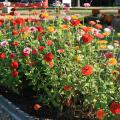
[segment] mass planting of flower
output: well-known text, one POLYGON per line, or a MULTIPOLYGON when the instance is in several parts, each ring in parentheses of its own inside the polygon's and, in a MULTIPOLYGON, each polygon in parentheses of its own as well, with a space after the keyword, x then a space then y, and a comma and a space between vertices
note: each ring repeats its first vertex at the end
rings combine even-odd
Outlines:
POLYGON ((45 104, 49 104, 61 109, 64 104, 76 106, 76 98, 77 96, 76 91, 78 91, 84 95, 84 99, 83 106, 91 105, 96 112, 96 118, 100 120, 105 119, 114 120, 120 118, 120 56, 119 41, 115 40, 111 37, 114 32, 115 31, 109 28, 105 28, 99 23, 95 21, 90 21, 88 25, 83 25, 76 15, 60 17, 56 16, 50 16, 46 10, 42 10, 39 16, 39 19, 14 17, 10 15, 6 15, 4 19, 0 19, 0 84, 11 88, 20 92, 21 86, 22 88, 22 83, 26 81, 31 88, 39 93, 39 102, 32 107, 37 111, 45 104))

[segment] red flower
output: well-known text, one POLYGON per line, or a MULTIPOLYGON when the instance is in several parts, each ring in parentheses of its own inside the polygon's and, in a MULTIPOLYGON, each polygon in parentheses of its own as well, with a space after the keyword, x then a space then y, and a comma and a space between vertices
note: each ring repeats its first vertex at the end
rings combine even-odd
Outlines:
POLYGON ((10 56, 11 59, 15 57, 17 55, 15 53, 11 53, 10 56))
POLYGON ((104 54, 106 58, 112 58, 113 56, 113 54, 109 52, 104 54))
POLYGON ((53 45, 53 42, 51 40, 47 40, 49 41, 46 41, 46 44, 49 46, 53 45))
POLYGON ((37 26, 39 27, 36 27, 38 31, 38 32, 43 33, 44 31, 42 26, 37 26))
POLYGON ((18 71, 12 71, 11 75, 13 76, 11 77, 17 77, 19 73, 18 71))
POLYGON ((20 32, 22 33, 28 31, 29 29, 29 27, 27 26, 23 27, 25 28, 21 28, 20 32))
POLYGON ((118 70, 120 73, 120 67, 119 65, 118 70))
POLYGON ((72 87, 71 85, 68 86, 64 85, 64 89, 65 91, 69 91, 73 88, 72 87))
POLYGON ((54 57, 54 55, 50 52, 44 55, 44 60, 47 62, 51 62, 54 57))
POLYGON ((110 104, 110 110, 112 113, 113 114, 120 114, 120 104, 114 101, 110 104))
POLYGON ((10 65, 12 68, 18 68, 19 65, 17 61, 12 61, 10 65))
POLYGON ((26 57, 30 55, 28 53, 23 51, 22 54, 25 58, 26 57))
POLYGON ((34 106, 34 110, 37 111, 39 110, 41 106, 39 104, 35 104, 34 106))
POLYGON ((120 81, 120 75, 119 73, 118 78, 120 81))
POLYGON ((42 36, 38 36, 38 41, 41 41, 42 40, 42 36))
POLYGON ((18 25, 21 25, 26 21, 22 18, 16 18, 16 20, 15 20, 18 25))
POLYGON ((11 22, 13 26, 17 25, 17 24, 15 20, 12 20, 11 22))
POLYGON ((19 43, 16 41, 15 40, 12 44, 12 45, 17 47, 19 43))
POLYGON ((37 50, 35 48, 33 51, 32 49, 32 54, 35 55, 37 54, 37 50))
POLYGON ((44 46, 40 46, 37 48, 41 51, 42 51, 46 48, 44 46))
POLYGON ((66 51, 64 49, 60 49, 56 51, 59 53, 64 53, 66 51))
POLYGON ((93 39, 94 37, 90 34, 84 34, 82 37, 83 42, 87 44, 88 43, 90 43, 93 39))
POLYGON ((1 13, 1 16, 5 16, 7 14, 5 13, 1 13))
POLYGON ((106 113, 102 110, 104 109, 98 109, 96 112, 96 117, 97 119, 102 120, 104 118, 105 114, 106 113))
POLYGON ((12 35, 18 35, 20 33, 16 30, 13 30, 12 33, 12 35))
POLYGON ((2 22, 0 22, 0 26, 2 26, 2 22))
POLYGON ((4 53, 0 53, 0 59, 4 59, 6 56, 4 53))
POLYGON ((73 26, 78 26, 80 24, 80 20, 71 20, 72 27, 73 26))
POLYGON ((84 76, 88 76, 92 74, 93 72, 93 67, 89 65, 87 65, 83 67, 81 71, 84 76))

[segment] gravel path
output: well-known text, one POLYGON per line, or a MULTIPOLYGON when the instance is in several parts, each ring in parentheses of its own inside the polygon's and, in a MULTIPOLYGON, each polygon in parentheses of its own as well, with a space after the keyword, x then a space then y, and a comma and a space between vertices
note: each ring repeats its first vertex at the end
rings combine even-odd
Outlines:
POLYGON ((0 108, 0 120, 16 120, 12 118, 2 107, 1 105, 0 108))

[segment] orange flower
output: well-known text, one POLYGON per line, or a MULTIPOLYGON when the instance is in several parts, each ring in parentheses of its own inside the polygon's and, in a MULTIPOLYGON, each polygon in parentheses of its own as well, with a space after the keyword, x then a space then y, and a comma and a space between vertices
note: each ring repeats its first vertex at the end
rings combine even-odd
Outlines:
POLYGON ((105 111, 104 113, 103 109, 98 109, 96 112, 96 118, 100 120, 104 120, 103 119, 105 115, 105 111))
POLYGON ((35 104, 34 106, 34 110, 37 111, 42 107, 38 104, 35 104))
POLYGON ((85 32, 90 32, 91 31, 91 27, 87 27, 85 26, 81 29, 85 32))
POLYGON ((96 24, 95 27, 98 29, 102 29, 104 27, 100 24, 96 24))
POLYGON ((60 25, 60 28, 63 30, 67 30, 68 29, 68 25, 62 24, 64 25, 60 25))
POLYGON ((80 59, 80 56, 76 56, 76 63, 79 63, 80 59))
POLYGON ((97 23, 94 21, 89 21, 89 24, 93 26, 94 25, 97 23))
POLYGON ((93 67, 89 65, 85 65, 84 68, 83 66, 81 70, 82 74, 82 75, 87 76, 91 75, 93 72, 93 67))
POLYGON ((52 68, 54 67, 54 63, 52 62, 53 61, 49 62, 49 67, 52 68))
POLYGON ((110 35, 110 32, 104 32, 103 35, 107 37, 108 36, 110 35))
POLYGON ((117 62, 116 58, 109 58, 108 63, 110 65, 116 65, 117 63, 117 62))

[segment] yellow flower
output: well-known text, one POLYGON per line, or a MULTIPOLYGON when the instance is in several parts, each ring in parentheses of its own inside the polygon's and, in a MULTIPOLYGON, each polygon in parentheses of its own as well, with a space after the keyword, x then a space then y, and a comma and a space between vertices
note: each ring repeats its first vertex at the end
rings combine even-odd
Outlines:
POLYGON ((48 32, 52 32, 51 33, 55 32, 55 31, 54 27, 50 26, 47 28, 48 32))
POLYGON ((23 34, 21 38, 24 39, 25 39, 29 36, 31 35, 29 34, 31 33, 27 32, 23 34))
POLYGON ((62 24, 64 25, 60 25, 60 28, 63 30, 67 30, 68 29, 68 25, 62 24))
POLYGON ((120 73, 116 70, 113 70, 111 73, 116 76, 117 75, 120 73))
POLYGON ((108 63, 110 65, 116 65, 117 63, 117 62, 116 58, 109 58, 108 63))
POLYGON ((6 15, 5 18, 9 20, 12 20, 13 18, 13 16, 11 15, 6 15))
POLYGON ((120 36, 120 33, 117 33, 117 36, 120 36))
POLYGON ((49 21, 50 20, 53 20, 55 18, 52 16, 48 16, 49 21))
POLYGON ((81 48, 79 46, 75 46, 74 49, 75 50, 79 50, 81 48))
POLYGON ((40 14, 40 18, 44 19, 49 17, 49 15, 46 11, 45 13, 40 14))
POLYGON ((105 40, 100 40, 96 42, 99 44, 107 44, 109 42, 105 40))
POLYGON ((75 15, 73 15, 72 14, 71 19, 77 20, 79 18, 75 15))
POLYGON ((100 45, 100 49, 106 49, 108 47, 105 45, 100 45))

